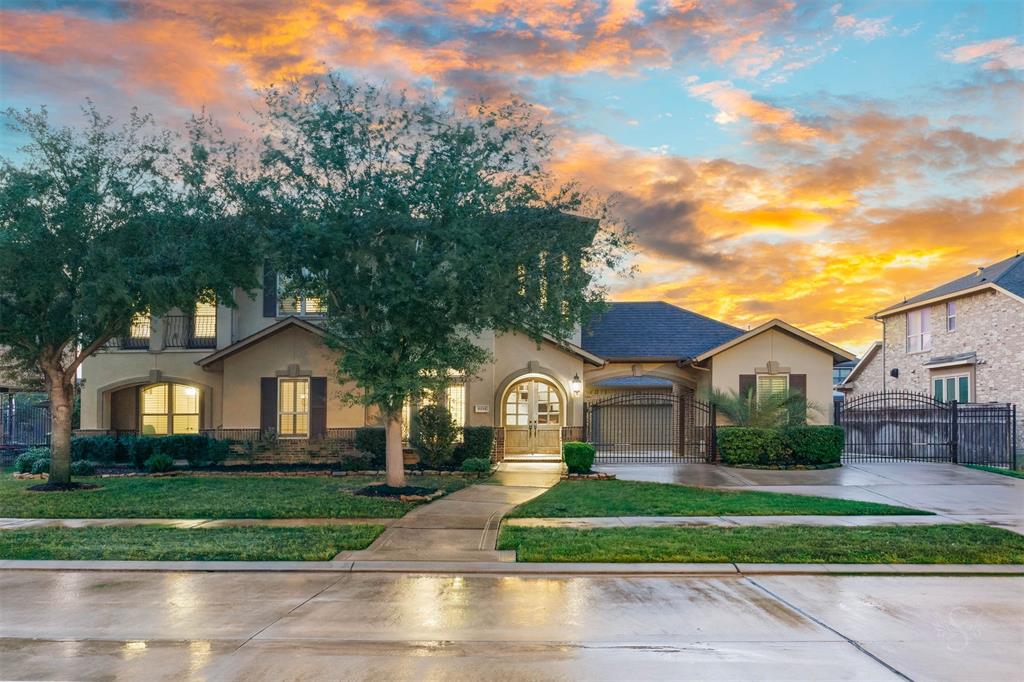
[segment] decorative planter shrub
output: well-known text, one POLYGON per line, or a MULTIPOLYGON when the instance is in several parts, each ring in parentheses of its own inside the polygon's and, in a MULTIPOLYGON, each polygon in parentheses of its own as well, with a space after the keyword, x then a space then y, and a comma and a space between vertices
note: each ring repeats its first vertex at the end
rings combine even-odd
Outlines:
POLYGON ((451 416, 450 412, 444 405, 423 405, 419 410, 416 420, 417 427, 411 443, 420 455, 421 462, 427 466, 433 468, 450 465, 454 449, 455 441, 458 436, 458 428, 451 416))
POLYGON ((44 458, 39 458, 34 460, 32 465, 31 472, 33 474, 40 474, 50 472, 51 460, 48 456, 44 458))
POLYGON ((569 441, 562 444, 562 449, 563 459, 568 469, 569 473, 582 474, 590 473, 596 453, 596 449, 592 444, 578 441, 569 441))
POLYGON ((152 473, 166 472, 171 470, 173 467, 173 459, 167 455, 162 453, 158 453, 153 455, 145 461, 144 466, 146 470, 152 473))
POLYGON ((14 466, 17 473, 33 473, 33 468, 36 462, 45 459, 48 464, 50 457, 50 449, 43 447, 35 447, 27 450, 21 454, 15 459, 14 466))
POLYGON ((373 466, 370 468, 383 468, 386 456, 386 431, 384 427, 361 427, 356 429, 355 436, 355 448, 359 451, 371 456, 373 466))
POLYGON ((491 463, 489 456, 488 458, 466 458, 461 464, 461 471, 472 473, 472 472, 483 473, 490 471, 491 463))
POLYGON ((834 466, 840 464, 843 447, 843 429, 835 426, 793 426, 780 428, 724 427, 717 428, 717 442, 720 459, 725 465, 759 467, 820 466, 834 466))
POLYGON ((453 463, 459 465, 468 459, 485 459, 490 460, 492 452, 495 432, 492 426, 467 426, 462 428, 463 436, 463 442, 456 444, 453 456, 453 463))

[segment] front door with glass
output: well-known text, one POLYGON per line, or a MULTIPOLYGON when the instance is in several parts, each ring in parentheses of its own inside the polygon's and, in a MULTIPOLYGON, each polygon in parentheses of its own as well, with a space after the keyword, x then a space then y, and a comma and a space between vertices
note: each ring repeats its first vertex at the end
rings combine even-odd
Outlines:
POLYGON ((504 406, 505 455, 530 454, 560 454, 563 409, 560 394, 553 384, 543 379, 531 379, 515 383, 506 394, 504 406))

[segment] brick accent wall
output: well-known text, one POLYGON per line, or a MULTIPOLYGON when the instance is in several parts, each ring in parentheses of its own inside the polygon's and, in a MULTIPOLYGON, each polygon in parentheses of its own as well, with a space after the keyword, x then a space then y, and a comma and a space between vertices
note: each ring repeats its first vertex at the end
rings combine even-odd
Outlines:
POLYGON ((900 313, 884 318, 885 343, 870 363, 856 378, 850 397, 883 390, 914 391, 932 395, 932 379, 944 374, 967 373, 972 375, 972 402, 1010 402, 1018 406, 1018 449, 1024 448, 1024 302, 998 291, 983 291, 957 298, 957 323, 955 331, 946 331, 946 307, 944 301, 929 307, 932 338, 932 349, 918 353, 908 353, 906 343, 906 314, 900 313), (931 369, 924 364, 933 358, 971 352, 977 353, 977 365, 931 369), (899 369, 899 377, 890 377, 890 370, 899 369))

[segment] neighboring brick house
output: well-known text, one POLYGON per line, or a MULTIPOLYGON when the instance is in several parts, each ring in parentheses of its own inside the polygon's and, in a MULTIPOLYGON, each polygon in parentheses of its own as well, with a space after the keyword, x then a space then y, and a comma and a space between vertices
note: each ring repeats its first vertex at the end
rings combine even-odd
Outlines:
MULTIPOLYGON (((1009 402, 1018 405, 1018 414, 1024 413, 1024 254, 1019 254, 878 311, 873 317, 883 324, 883 341, 875 342, 842 385, 850 397, 883 390, 905 390, 926 393, 944 401, 977 402, 1009 402)), ((1024 439, 1023 425, 1018 427, 1018 442, 1024 439)))

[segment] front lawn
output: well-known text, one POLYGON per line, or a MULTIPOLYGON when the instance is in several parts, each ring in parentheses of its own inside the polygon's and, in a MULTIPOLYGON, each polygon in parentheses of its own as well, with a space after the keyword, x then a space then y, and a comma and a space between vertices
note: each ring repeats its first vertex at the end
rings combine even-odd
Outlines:
POLYGON ((966 465, 970 468, 1006 476, 1024 479, 1024 470, 1016 470, 1004 468, 982 465, 966 465))
POLYGON ((804 526, 722 528, 718 527, 643 527, 582 530, 566 528, 504 526, 499 536, 498 549, 517 551, 517 560, 527 562, 670 562, 693 563, 722 562, 753 563, 924 563, 947 564, 1024 564, 1024 536, 1006 530, 979 525, 937 525, 933 526, 834 527, 804 526))
POLYGON ((547 492, 517 508, 507 516, 536 518, 553 517, 662 516, 771 515, 901 515, 930 513, 908 508, 868 502, 798 495, 750 491, 729 491, 670 484, 614 480, 598 481, 562 481, 547 492))
MULTIPOLYGON (((353 491, 381 479, 351 475, 347 477, 179 476, 175 477, 89 478, 76 479, 102 485, 99 490, 41 493, 26 491, 27 487, 41 482, 37 480, 0 479, 0 517, 73 518, 310 518, 398 518, 414 507, 417 503, 353 495, 353 491)), ((418 476, 410 480, 415 484, 453 492, 467 485, 467 481, 459 477, 440 477, 418 476)))
POLYGON ((58 528, 0 531, 0 559, 39 560, 157 560, 328 561, 342 551, 364 549, 372 543, 385 527, 380 525, 348 525, 344 526, 313 526, 277 528, 255 526, 202 529, 185 529, 155 526, 117 527, 98 527, 75 529, 58 528))

